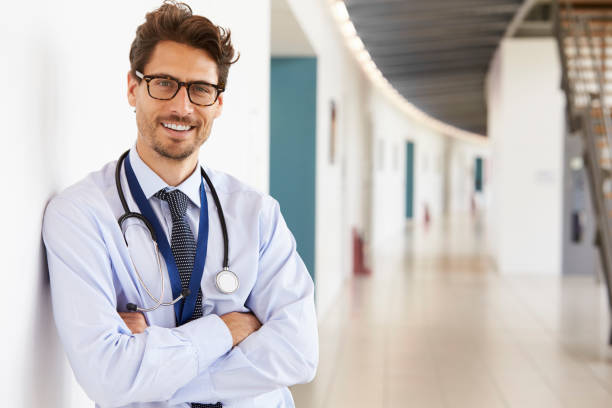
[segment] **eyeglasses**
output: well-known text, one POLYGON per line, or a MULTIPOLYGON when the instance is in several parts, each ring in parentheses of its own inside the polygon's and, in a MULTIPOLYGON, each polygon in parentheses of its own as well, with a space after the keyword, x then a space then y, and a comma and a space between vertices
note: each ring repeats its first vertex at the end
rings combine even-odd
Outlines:
POLYGON ((163 100, 169 100, 175 97, 182 86, 186 87, 190 102, 200 106, 209 106, 214 104, 217 100, 220 93, 224 91, 224 88, 218 85, 212 84, 202 81, 182 82, 170 76, 162 75, 145 75, 139 71, 135 71, 136 76, 146 81, 149 95, 154 99, 163 100))

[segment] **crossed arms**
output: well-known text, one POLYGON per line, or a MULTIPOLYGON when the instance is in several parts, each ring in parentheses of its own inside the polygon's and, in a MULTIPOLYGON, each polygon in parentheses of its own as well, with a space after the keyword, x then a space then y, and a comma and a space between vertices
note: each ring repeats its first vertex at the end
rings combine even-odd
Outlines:
MULTIPOLYGON (((251 313, 232 312, 219 316, 221 318, 228 328, 232 336, 233 346, 237 345, 243 340, 261 327, 261 322, 251 313)), ((120 316, 126 324, 132 333, 137 334, 142 333, 149 327, 143 314, 139 312, 119 312, 120 316)))
POLYGON ((139 324, 138 315, 123 319, 117 312, 117 291, 133 283, 129 277, 115 273, 111 258, 121 257, 107 243, 121 238, 94 216, 86 205, 59 196, 49 204, 44 219, 43 236, 47 250, 54 314, 59 335, 77 379, 88 395, 102 406, 116 407, 138 402, 167 401, 171 404, 186 402, 212 402, 252 397, 286 386, 310 381, 314 376, 318 362, 318 345, 312 281, 295 250, 295 243, 275 203, 262 210, 261 218, 266 226, 260 252, 257 280, 245 305, 253 314, 207 315, 176 328, 149 326, 141 332, 130 330, 130 325, 139 324))

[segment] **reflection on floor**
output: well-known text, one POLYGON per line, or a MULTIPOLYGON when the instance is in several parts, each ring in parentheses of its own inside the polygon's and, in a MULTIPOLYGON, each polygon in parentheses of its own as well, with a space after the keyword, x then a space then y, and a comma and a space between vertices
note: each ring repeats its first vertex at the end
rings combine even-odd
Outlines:
POLYGON ((406 236, 374 254, 372 277, 349 280, 334 310, 320 322, 320 367, 314 383, 292 387, 297 408, 417 407, 422 408, 493 408, 497 407, 536 408, 578 407, 583 408, 612 407, 612 349, 607 344, 609 321, 605 292, 593 277, 501 276, 494 271, 487 258, 482 227, 467 216, 448 221, 443 226, 426 231, 408 229, 406 236))

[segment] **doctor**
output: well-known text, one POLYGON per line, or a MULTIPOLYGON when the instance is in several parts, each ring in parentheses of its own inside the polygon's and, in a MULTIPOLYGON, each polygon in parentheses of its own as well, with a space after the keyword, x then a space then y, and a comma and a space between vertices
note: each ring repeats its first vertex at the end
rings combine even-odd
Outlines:
POLYGON ((288 386, 313 379, 318 362, 318 343, 312 281, 296 250, 295 241, 284 221, 276 201, 225 174, 203 167, 198 158, 199 149, 209 136, 213 122, 221 113, 229 67, 235 60, 229 33, 203 17, 192 15, 190 7, 182 3, 168 2, 146 16, 146 20, 138 29, 130 50, 131 69, 127 76, 129 105, 134 106, 138 132, 135 145, 121 160, 110 163, 56 196, 49 204, 44 217, 43 236, 47 251, 54 313, 58 331, 77 380, 98 407, 294 407, 288 386))

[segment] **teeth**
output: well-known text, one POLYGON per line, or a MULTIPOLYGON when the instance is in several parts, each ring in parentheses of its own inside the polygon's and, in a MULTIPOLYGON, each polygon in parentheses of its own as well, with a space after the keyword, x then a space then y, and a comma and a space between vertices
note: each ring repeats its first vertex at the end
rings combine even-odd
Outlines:
POLYGON ((162 123, 163 126, 167 128, 179 131, 185 131, 190 129, 190 126, 181 125, 170 123, 162 123))

